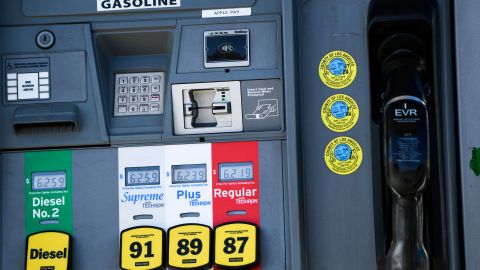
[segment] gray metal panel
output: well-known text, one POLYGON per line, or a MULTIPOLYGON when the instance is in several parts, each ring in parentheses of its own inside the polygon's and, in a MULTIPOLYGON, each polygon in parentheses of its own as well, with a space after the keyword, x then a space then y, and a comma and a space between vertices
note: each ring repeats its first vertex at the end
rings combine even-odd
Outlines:
POLYGON ((107 148, 105 149, 73 150, 72 154, 73 202, 73 260, 72 269, 117 269, 119 262, 118 193, 118 184, 117 180, 118 164, 117 148, 107 148))
MULTIPOLYGON (((0 121, 4 123, 4 127, 0 132, 0 149, 19 149, 43 147, 54 147, 107 144, 108 140, 97 78, 96 68, 92 46, 90 29, 88 25, 70 25, 19 27, 0 27, 0 37, 2 41, 0 45, 0 55, 15 55, 26 54, 39 57, 50 57, 51 98, 49 102, 42 101, 38 102, 44 104, 62 103, 69 99, 69 104, 78 109, 78 126, 75 132, 66 132, 53 129, 36 130, 36 132, 19 134, 15 130, 12 122, 17 108, 27 107, 33 102, 18 102, 14 104, 7 104, 1 107, 0 121), (54 48, 47 51, 38 48, 35 43, 36 33, 46 29, 52 31, 57 37, 54 48), (84 80, 80 83, 75 81, 76 85, 72 88, 71 76, 79 78, 83 76, 84 80), (68 57, 60 59, 67 52, 68 57), (75 67, 83 67, 79 70, 75 67)), ((2 96, 6 93, 5 84, 1 83, 0 88, 2 96)), ((4 74, 4 66, 3 63, 0 67, 0 74, 4 74)), ((43 109, 39 105, 39 114, 43 109)))
POLYGON ((14 153, 10 154, 3 154, 2 156, 1 193, 2 199, 1 210, 2 228, 1 226, 2 237, 1 235, 2 243, 2 269, 19 269, 24 266, 26 237, 25 232, 25 220, 24 215, 25 210, 24 187, 24 170, 23 153, 14 153))
POLYGON ((259 142, 259 157, 260 179, 260 223, 260 235, 261 253, 260 258, 262 269, 269 270, 275 270, 286 269, 286 264, 285 251, 287 247, 285 241, 285 218, 283 210, 284 201, 283 194, 282 159, 282 150, 280 141, 267 141, 265 142, 259 142))
POLYGON ((478 118, 478 109, 480 102, 480 96, 478 86, 478 74, 480 74, 480 68, 478 65, 480 58, 479 50, 480 46, 480 19, 478 15, 480 8, 480 2, 475 0, 458 0, 454 1, 456 42, 455 41, 456 51, 457 84, 458 122, 460 160, 459 165, 461 178, 456 180, 461 182, 463 217, 463 233, 465 264, 465 269, 470 270, 477 269, 480 264, 480 213, 479 209, 480 201, 480 180, 469 167, 469 163, 472 157, 472 148, 480 146, 480 122, 478 118))
POLYGON ((377 269, 375 246, 373 192, 371 154, 369 82, 368 52, 366 30, 367 13, 369 1, 329 0, 316 1, 299 1, 300 34, 300 50, 302 105, 303 173, 306 221, 305 231, 308 248, 307 252, 309 269, 323 270, 338 269, 377 269), (344 50, 355 58, 358 70, 355 81, 345 89, 337 90, 330 89, 321 82, 318 71, 319 64, 324 55, 333 50, 344 50), (338 175, 329 170, 325 163, 323 154, 328 143, 333 139, 340 136, 350 136, 360 144, 363 151, 363 163, 355 173, 345 176, 338 175), (329 130, 323 123, 320 116, 321 106, 328 97, 340 93, 347 94, 356 100, 360 109, 360 117, 356 126, 348 132, 338 133, 329 130))
MULTIPOLYGON (((452 39, 460 40, 454 35, 453 17, 459 18, 453 14, 455 9, 451 0, 437 0, 439 18, 437 22, 437 31, 439 38, 437 46, 438 52, 437 58, 438 74, 438 79, 440 90, 439 105, 436 113, 439 115, 442 136, 440 144, 443 150, 440 155, 443 161, 442 168, 439 168, 440 174, 444 176, 445 215, 447 245, 446 250, 447 261, 449 270, 456 270, 463 269, 463 262, 461 256, 462 250, 460 246, 462 242, 460 233, 461 215, 459 212, 461 208, 458 188, 458 177, 460 173, 458 163, 460 154, 458 148, 459 137, 456 131, 457 126, 469 127, 460 121, 458 123, 455 118, 455 113, 457 110, 455 102, 455 94, 462 91, 455 91, 454 83, 455 77, 453 73, 454 67, 453 44, 452 39)), ((463 62, 458 63, 463 67, 463 62)), ((469 42, 472 37, 468 37, 469 42)))

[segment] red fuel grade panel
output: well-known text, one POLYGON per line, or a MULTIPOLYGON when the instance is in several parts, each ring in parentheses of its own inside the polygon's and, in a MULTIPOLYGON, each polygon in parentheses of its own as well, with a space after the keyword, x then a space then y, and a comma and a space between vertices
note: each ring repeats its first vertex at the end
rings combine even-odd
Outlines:
POLYGON ((258 142, 236 142, 232 143, 212 143, 212 150, 213 184, 213 226, 224 223, 242 221, 253 223, 259 225, 260 221, 260 196, 259 181, 258 158, 258 142), (241 214, 235 215, 228 215, 234 211, 241 214), (249 164, 252 165, 253 172, 249 172, 249 164))
MULTIPOLYGON (((249 222, 260 226, 260 200, 258 150, 258 142, 239 142, 217 143, 212 143, 212 170, 213 168, 212 181, 213 187, 212 191, 213 205, 213 226, 231 222, 249 222)), ((252 269, 260 270, 260 265, 252 269)))

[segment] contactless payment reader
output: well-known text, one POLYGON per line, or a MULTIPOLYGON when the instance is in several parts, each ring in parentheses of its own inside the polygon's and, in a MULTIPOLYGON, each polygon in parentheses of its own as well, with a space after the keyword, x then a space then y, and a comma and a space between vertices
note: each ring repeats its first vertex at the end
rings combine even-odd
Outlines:
POLYGON ((239 29, 237 30, 222 30, 208 31, 204 32, 204 45, 205 49, 204 58, 204 64, 206 68, 219 68, 224 67, 247 66, 250 64, 249 29, 239 29))
POLYGON ((119 218, 120 240, 120 268, 125 270, 144 269, 159 269, 164 266, 165 246, 165 201, 165 178, 161 176, 164 171, 163 160, 163 147, 140 147, 122 148, 118 149, 119 161, 118 181, 119 191, 119 218))

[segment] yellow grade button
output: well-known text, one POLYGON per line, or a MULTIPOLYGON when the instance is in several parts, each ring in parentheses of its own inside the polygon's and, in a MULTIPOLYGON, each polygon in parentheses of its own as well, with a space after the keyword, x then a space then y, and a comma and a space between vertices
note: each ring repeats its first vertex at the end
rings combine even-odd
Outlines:
POLYGON ((120 243, 120 267, 122 270, 153 269, 158 269, 164 266, 164 254, 165 232, 160 228, 148 226, 142 226, 126 229, 121 232, 120 243))
POLYGON ((209 268, 212 262, 211 245, 211 241, 212 231, 210 227, 198 224, 185 224, 170 228, 168 231, 168 267, 175 269, 196 269, 209 268))
POLYGON ((69 269, 70 245, 71 237, 68 233, 52 231, 45 231, 32 234, 27 237, 26 262, 26 270, 52 269, 59 270, 65 270, 69 269))
POLYGON ((259 251, 258 245, 259 241, 258 232, 259 230, 257 225, 248 223, 230 223, 226 224, 220 225, 215 228, 214 236, 215 238, 215 265, 225 268, 235 268, 252 266, 258 263, 259 251))

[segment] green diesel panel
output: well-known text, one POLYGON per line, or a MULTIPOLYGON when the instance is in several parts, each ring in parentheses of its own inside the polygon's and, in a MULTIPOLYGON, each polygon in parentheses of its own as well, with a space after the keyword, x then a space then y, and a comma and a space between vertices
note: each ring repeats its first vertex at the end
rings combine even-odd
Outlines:
POLYGON ((24 154, 25 164, 24 174, 25 178, 25 226, 27 235, 40 231, 53 230, 66 232, 71 234, 73 230, 72 223, 72 193, 71 189, 72 183, 72 151, 61 151, 29 152, 24 154))

